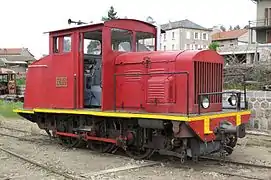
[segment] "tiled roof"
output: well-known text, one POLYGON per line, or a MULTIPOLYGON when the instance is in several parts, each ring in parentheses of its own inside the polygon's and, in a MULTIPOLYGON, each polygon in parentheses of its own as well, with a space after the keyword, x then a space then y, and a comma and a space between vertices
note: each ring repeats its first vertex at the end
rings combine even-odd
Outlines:
POLYGON ((8 61, 34 61, 35 59, 35 57, 31 54, 27 48, 0 48, 0 58, 4 58, 8 61))
POLYGON ((238 38, 244 34, 248 32, 248 30, 246 29, 242 29, 238 30, 235 30, 222 32, 216 33, 212 35, 212 39, 213 41, 220 40, 234 39, 238 38))
POLYGON ((21 48, 0 48, 0 55, 20 55, 23 49, 21 48))
POLYGON ((208 30, 212 31, 210 29, 203 27, 187 19, 184 20, 172 22, 166 24, 162 24, 161 27, 161 29, 166 30, 174 29, 179 28, 197 29, 202 30, 208 30))
POLYGON ((8 61, 35 61, 35 58, 31 56, 16 55, 8 55, 10 56, 6 55, 0 55, 0 58, 4 58, 8 61))

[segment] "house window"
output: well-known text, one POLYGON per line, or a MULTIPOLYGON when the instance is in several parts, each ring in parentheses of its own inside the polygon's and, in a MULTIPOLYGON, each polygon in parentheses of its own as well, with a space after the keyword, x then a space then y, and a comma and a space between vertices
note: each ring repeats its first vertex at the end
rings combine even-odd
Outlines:
POLYGON ((172 39, 174 40, 175 39, 174 35, 175 35, 173 31, 172 34, 172 39))
POLYGON ((207 49, 207 45, 203 45, 203 49, 207 49))
POLYGON ((186 32, 186 38, 189 39, 190 39, 190 32, 186 32))
POLYGON ((200 33, 196 32, 194 34, 194 39, 199 39, 199 34, 200 33))
POLYGON ((164 51, 166 51, 166 46, 164 44, 164 51))
POLYGON ((196 43, 195 45, 195 50, 199 49, 198 48, 198 45, 196 43))
POLYGON ((176 49, 175 48, 175 45, 173 43, 172 45, 172 50, 176 49))
POLYGON ((205 40, 207 40, 208 39, 207 34, 208 33, 203 33, 202 35, 202 39, 205 40))
POLYGON ((63 52, 70 52, 71 50, 71 36, 64 36, 63 39, 63 52))
POLYGON ((58 53, 59 51, 59 37, 53 37, 53 51, 54 53, 58 53))

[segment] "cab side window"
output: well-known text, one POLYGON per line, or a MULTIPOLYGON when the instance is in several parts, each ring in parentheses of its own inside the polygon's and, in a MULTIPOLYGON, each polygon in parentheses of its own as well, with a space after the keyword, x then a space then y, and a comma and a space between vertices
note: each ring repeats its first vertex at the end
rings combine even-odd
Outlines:
POLYGON ((59 53, 59 37, 53 37, 53 53, 59 53))
POLYGON ((71 36, 69 35, 65 36, 63 36, 63 52, 70 52, 71 50, 71 36))
POLYGON ((71 52, 72 48, 72 39, 71 35, 63 35, 61 36, 57 36, 53 37, 53 53, 64 53, 71 52))

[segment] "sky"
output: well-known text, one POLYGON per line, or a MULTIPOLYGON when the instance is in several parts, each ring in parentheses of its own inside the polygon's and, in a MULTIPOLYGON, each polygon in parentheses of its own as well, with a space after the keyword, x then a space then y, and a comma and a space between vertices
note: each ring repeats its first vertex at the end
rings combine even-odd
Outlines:
POLYGON ((256 20, 256 5, 250 0, 167 0, 163 1, 151 0, 136 0, 132 1, 124 0, 72 0, 48 0, 44 1, 34 0, 1 0, 0 23, 0 48, 19 48, 24 47, 29 49, 32 54, 37 58, 41 57, 44 54, 48 54, 48 34, 43 34, 47 31, 70 27, 67 22, 70 17, 73 20, 80 20, 86 22, 100 22, 102 16, 106 16, 108 10, 111 5, 115 8, 118 17, 125 17, 144 20, 150 15, 157 23, 162 24, 171 21, 176 21, 184 19, 188 19, 204 27, 210 28, 216 25, 223 25, 228 28, 230 25, 234 26, 238 24, 242 27, 248 24, 248 20, 256 20))

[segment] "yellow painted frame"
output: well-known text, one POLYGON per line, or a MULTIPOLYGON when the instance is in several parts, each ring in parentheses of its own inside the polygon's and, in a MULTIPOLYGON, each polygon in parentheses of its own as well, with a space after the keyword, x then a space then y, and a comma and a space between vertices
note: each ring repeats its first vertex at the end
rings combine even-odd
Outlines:
POLYGON ((154 119, 166 120, 181 121, 189 122, 196 121, 204 121, 204 134, 209 134, 213 133, 210 129, 210 123, 211 119, 230 117, 235 116, 236 118, 236 124, 239 125, 241 124, 241 116, 244 115, 249 115, 252 113, 249 111, 242 111, 225 113, 205 115, 194 116, 192 117, 183 116, 169 115, 146 113, 139 113, 117 112, 105 112, 101 111, 81 110, 57 109, 44 109, 36 108, 32 110, 18 109, 13 110, 14 112, 19 113, 33 114, 38 113, 48 113, 65 114, 69 114, 88 115, 104 117, 114 117, 129 118, 133 118, 154 119))

